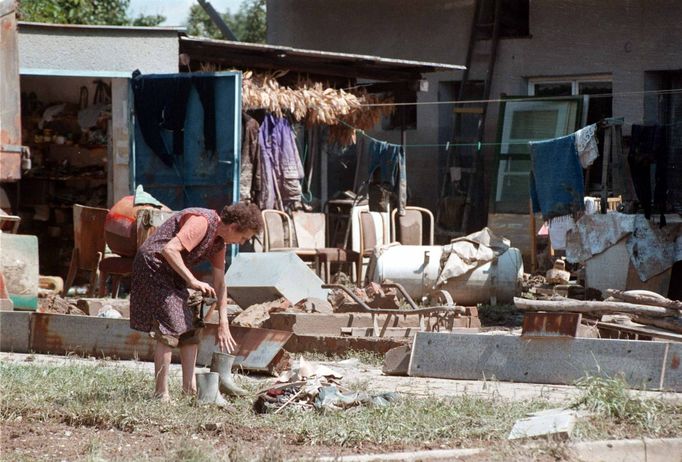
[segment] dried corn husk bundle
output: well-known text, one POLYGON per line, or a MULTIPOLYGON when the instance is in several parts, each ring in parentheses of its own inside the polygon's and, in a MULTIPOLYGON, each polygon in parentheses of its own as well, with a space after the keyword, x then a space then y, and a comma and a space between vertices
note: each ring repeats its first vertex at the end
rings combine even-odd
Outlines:
POLYGON ((382 116, 389 115, 394 111, 393 100, 370 94, 362 89, 353 92, 327 87, 323 83, 300 79, 294 88, 280 85, 277 79, 285 75, 288 71, 281 71, 257 74, 247 70, 242 77, 242 102, 244 109, 263 109, 280 117, 287 113, 297 122, 303 122, 308 126, 322 124, 330 126, 330 141, 345 145, 355 143, 355 128, 366 130, 373 128, 380 120, 382 116), (383 106, 365 106, 368 104, 388 104, 383 106))

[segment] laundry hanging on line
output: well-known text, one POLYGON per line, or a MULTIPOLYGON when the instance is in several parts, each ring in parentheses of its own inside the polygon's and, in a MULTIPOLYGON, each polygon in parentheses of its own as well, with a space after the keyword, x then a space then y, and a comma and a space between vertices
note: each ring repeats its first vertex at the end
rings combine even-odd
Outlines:
POLYGON ((400 215, 404 215, 407 199, 406 162, 405 152, 402 146, 376 140, 370 138, 369 149, 369 178, 371 179, 375 171, 379 170, 379 179, 381 186, 395 193, 397 198, 397 208, 400 215))
POLYGON ((550 140, 530 142, 531 161, 530 184, 530 192, 534 213, 541 212, 544 220, 549 220, 553 218, 574 213, 584 209, 584 190, 582 170, 575 141, 576 133, 550 140))

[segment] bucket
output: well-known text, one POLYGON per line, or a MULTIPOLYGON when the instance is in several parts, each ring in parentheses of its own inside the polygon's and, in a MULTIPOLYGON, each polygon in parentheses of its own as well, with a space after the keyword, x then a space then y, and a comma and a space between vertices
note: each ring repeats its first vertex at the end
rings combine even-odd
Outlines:
POLYGON ((511 303, 518 292, 523 275, 523 264, 520 251, 516 248, 510 248, 496 259, 486 263, 458 277, 450 279, 440 287, 434 288, 440 269, 440 261, 442 253, 442 246, 392 246, 382 250, 374 262, 375 268, 370 280, 380 283, 387 280, 401 284, 413 299, 417 300, 441 289, 448 291, 456 303, 462 305, 472 305, 494 301, 498 303, 511 303))

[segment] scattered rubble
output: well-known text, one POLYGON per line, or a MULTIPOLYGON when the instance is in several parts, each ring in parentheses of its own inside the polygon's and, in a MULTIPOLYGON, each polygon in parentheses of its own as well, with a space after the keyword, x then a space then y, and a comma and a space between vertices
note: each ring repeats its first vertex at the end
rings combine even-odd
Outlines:
POLYGON ((87 314, 70 301, 63 298, 56 294, 38 298, 38 307, 36 311, 40 313, 65 314, 88 316, 87 314))
POLYGON ((399 398, 399 394, 391 392, 372 395, 361 391, 352 391, 340 384, 343 375, 324 365, 314 366, 301 357, 297 365, 290 370, 282 373, 278 379, 277 384, 259 393, 254 403, 254 410, 258 413, 278 413, 287 407, 294 407, 302 411, 319 410, 341 410, 363 405, 368 406, 385 406, 399 398))

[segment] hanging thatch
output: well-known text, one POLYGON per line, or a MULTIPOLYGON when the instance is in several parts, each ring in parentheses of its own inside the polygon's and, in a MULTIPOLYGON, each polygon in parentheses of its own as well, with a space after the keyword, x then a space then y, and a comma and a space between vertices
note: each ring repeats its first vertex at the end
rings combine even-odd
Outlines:
MULTIPOLYGON (((352 91, 324 87, 323 83, 306 80, 300 80, 294 88, 280 85, 277 80, 289 71, 283 70, 270 73, 254 73, 250 71, 243 72, 242 89, 242 103, 244 109, 263 109, 278 116, 289 115, 296 121, 308 125, 321 124, 328 125, 330 129, 329 141, 345 145, 356 143, 355 129, 370 130, 384 117, 394 112, 393 99, 370 94, 361 87, 352 91), (364 106, 377 103, 390 104, 382 106, 364 106)), ((202 71, 216 71, 215 65, 202 64, 202 71)))

